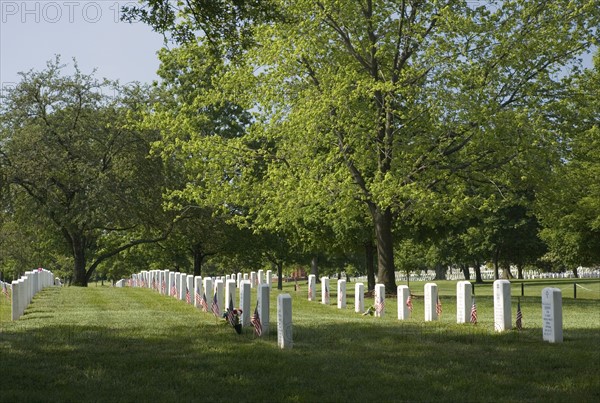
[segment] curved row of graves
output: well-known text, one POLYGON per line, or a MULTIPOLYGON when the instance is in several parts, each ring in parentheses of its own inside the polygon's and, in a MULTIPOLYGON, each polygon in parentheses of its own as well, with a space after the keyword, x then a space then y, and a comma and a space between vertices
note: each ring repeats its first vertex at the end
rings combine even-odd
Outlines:
MULTIPOLYGON (((562 291, 557 288, 546 287, 542 291, 543 341, 558 342, 563 342, 562 321, 562 291)), ((494 331, 501 332, 512 329, 511 300, 511 285, 509 280, 496 280, 493 284, 494 316, 494 331)), ((477 308, 475 298, 472 291, 472 284, 468 281, 458 281, 456 292, 457 314, 457 323, 477 323, 477 308)), ((374 305, 365 311, 364 292, 364 283, 355 283, 355 312, 382 317, 385 313, 385 285, 377 284, 374 291, 374 305)), ((425 283, 424 288, 424 318, 425 322, 438 320, 442 312, 442 306, 438 293, 438 289, 436 283, 425 283)), ((398 314, 398 320, 407 320, 413 311, 413 297, 408 286, 400 284, 397 288, 398 314)), ((346 309, 346 280, 340 279, 337 283, 337 309, 346 309)), ((330 305, 330 279, 326 277, 321 277, 321 304, 330 305)), ((316 288, 316 275, 308 275, 308 301, 317 301, 316 288)), ((517 308, 515 326, 520 331, 522 324, 522 314, 519 302, 517 308)))
POLYGON ((10 300, 11 304, 11 318, 13 321, 17 320, 22 316, 36 294, 45 288, 53 286, 55 282, 54 274, 52 272, 42 268, 25 272, 20 278, 9 283, 0 282, 1 289, 6 299, 10 300))
MULTIPOLYGON (((269 326, 270 294, 272 279, 272 274, 271 270, 246 273, 240 273, 218 277, 204 277, 166 270, 151 270, 132 274, 131 278, 120 280, 116 283, 116 287, 134 287, 149 288, 163 295, 183 301, 205 312, 211 312, 217 317, 224 316, 235 328, 238 324, 240 329, 247 326, 253 326, 256 336, 261 337, 269 333, 269 326), (254 289, 256 296, 255 310, 251 309, 251 297, 254 289)), ((280 348, 292 348, 292 313, 291 296, 287 294, 279 294, 277 302, 277 332, 278 344, 280 348)))

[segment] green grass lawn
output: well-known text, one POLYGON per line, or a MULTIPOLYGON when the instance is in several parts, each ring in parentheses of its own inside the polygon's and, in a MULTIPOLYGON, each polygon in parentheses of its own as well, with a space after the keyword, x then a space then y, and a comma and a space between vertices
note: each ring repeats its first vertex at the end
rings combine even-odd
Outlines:
MULTIPOLYGON (((272 291, 270 331, 263 339, 256 338, 249 327, 239 336, 223 321, 186 304, 145 289, 99 287, 46 289, 36 296, 23 317, 10 323, 10 307, 5 300, 0 301, 0 401, 157 401, 546 401, 600 401, 600 283, 583 284, 589 291, 579 289, 576 301, 572 297, 572 281, 563 292, 564 343, 550 344, 542 341, 541 297, 533 285, 527 285, 525 296, 520 297, 524 319, 524 331, 493 332, 493 304, 491 287, 476 287, 479 324, 456 325, 455 282, 438 282, 443 308, 441 321, 423 322, 423 299, 416 298, 412 319, 402 322, 397 320, 396 299, 387 298, 385 317, 377 318, 355 314, 353 307, 353 285, 349 284, 348 310, 338 310, 335 306, 335 283, 332 279, 332 304, 328 306, 306 300, 306 284, 297 294, 289 284, 283 288, 293 297, 294 347, 290 350, 278 350, 276 338, 276 288, 272 291)), ((411 292, 423 295, 423 283, 411 283, 411 292)), ((522 290, 513 286, 513 325, 517 298, 522 290)))

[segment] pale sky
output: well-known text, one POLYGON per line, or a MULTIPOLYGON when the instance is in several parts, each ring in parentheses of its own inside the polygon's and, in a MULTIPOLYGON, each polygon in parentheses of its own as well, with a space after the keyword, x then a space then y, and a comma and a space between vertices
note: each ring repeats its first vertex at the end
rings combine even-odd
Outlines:
POLYGON ((159 64, 156 53, 163 45, 163 36, 152 31, 147 25, 140 23, 130 24, 119 20, 121 7, 128 4, 135 5, 135 1, 117 0, 0 0, 0 79, 3 89, 19 81, 18 71, 40 70, 44 69, 48 60, 54 59, 54 54, 60 54, 62 62, 72 65, 72 57, 76 58, 82 72, 89 73, 97 67, 96 78, 118 79, 123 84, 133 81, 137 81, 149 83, 158 78, 156 72, 159 64))

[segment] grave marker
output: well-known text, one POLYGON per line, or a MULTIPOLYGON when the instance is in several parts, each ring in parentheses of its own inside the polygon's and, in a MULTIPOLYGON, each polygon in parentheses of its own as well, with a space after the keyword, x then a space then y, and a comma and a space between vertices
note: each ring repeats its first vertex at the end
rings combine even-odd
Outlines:
POLYGON ((362 283, 356 283, 355 286, 355 312, 357 313, 361 313, 365 310, 364 303, 364 284, 362 283))
POLYGON ((236 280, 232 279, 230 279, 226 281, 225 288, 225 303, 226 308, 228 308, 232 309, 236 308, 236 280))
POLYGON ((342 280, 338 280, 337 289, 337 305, 338 309, 346 309, 346 280, 340 279, 342 280))
POLYGON ((385 284, 377 284, 375 287, 375 296, 374 305, 375 311, 374 315, 377 317, 383 317, 385 313, 385 284))
POLYGON ((510 282, 507 280, 497 280, 493 282, 494 294, 494 323, 495 331, 501 332, 512 328, 511 317, 511 291, 510 282))
POLYGON ((557 288, 547 287, 542 290, 542 304, 543 336, 543 341, 547 341, 551 343, 563 343, 562 305, 562 291, 557 288))
POLYGON ((251 286, 250 281, 246 280, 240 281, 240 307, 242 310, 242 314, 241 318, 242 326, 246 326, 250 325, 250 320, 252 315, 251 308, 251 286))
POLYGON ((436 307, 438 299, 438 289, 437 284, 433 283, 426 283, 424 290, 425 297, 424 295, 425 317, 425 321, 433 321, 438 319, 436 307))
POLYGON ((472 305, 472 284, 468 281, 458 281, 457 284, 457 323, 466 323, 470 322, 470 316, 472 305))
POLYGON ((408 307, 407 302, 410 296, 410 291, 408 285, 399 285, 397 288, 397 292, 398 314, 398 320, 405 320, 409 319, 410 312, 408 307))
POLYGON ((278 335, 278 346, 282 349, 289 349, 293 347, 292 328, 292 300, 290 294, 280 294, 277 299, 278 335))
POLYGON ((270 292, 270 288, 267 284, 263 284, 258 287, 257 299, 259 316, 261 321, 262 327, 262 335, 268 334, 269 326, 269 309, 270 305, 269 298, 270 292))
POLYGON ((308 276, 308 301, 315 301, 316 299, 316 275, 312 274, 308 276))
POLYGON ((321 296, 321 303, 324 304, 328 305, 329 303, 330 297, 329 278, 325 277, 321 277, 321 289, 322 287, 321 296))

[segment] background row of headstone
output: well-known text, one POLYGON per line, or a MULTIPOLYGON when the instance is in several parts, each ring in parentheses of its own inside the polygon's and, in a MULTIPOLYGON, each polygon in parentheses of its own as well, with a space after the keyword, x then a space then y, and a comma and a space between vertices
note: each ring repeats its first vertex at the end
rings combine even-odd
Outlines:
MULTIPOLYGON (((555 273, 551 272, 543 272, 535 270, 523 270, 523 279, 552 279, 575 278, 575 275, 571 269, 564 272, 555 273)), ((433 281, 436 276, 436 272, 432 270, 425 270, 412 273, 408 276, 403 272, 399 271, 395 273, 395 278, 397 282, 415 281, 433 281)), ((579 267, 577 273, 579 278, 600 278, 600 269, 596 268, 587 268, 579 267)), ((461 280, 465 280, 464 273, 459 269, 450 268, 446 273, 446 279, 456 281, 461 280)), ((494 280, 494 270, 482 269, 481 276, 483 280, 494 280)), ((353 279, 357 282, 367 282, 367 276, 360 276, 353 279)), ((473 268, 470 268, 470 278, 475 278, 475 272, 473 268)))
MULTIPOLYGON (((560 289, 548 287, 542 290, 543 339, 552 342, 561 342, 563 338, 562 333, 562 293, 560 289)), ((493 285, 494 311, 494 331, 501 332, 512 329, 511 300, 511 285, 509 280, 496 280, 493 285)), ((457 323, 466 323, 473 322, 473 315, 477 315, 474 297, 472 293, 472 284, 468 281, 458 281, 456 292, 456 317, 457 323)), ((425 283, 424 288, 424 321, 433 321, 438 320, 442 312, 442 308, 438 293, 438 286, 434 283, 425 283)), ((410 317, 413 302, 411 293, 407 285, 397 286, 398 320, 405 320, 410 317)), ((385 315, 385 285, 377 284, 374 291, 374 316, 381 317, 385 315)), ((355 313, 365 313, 363 283, 355 283, 355 313)), ((346 309, 346 280, 340 279, 337 283, 337 309, 346 309)), ((331 291, 330 278, 321 277, 321 304, 330 305, 331 291)), ((316 284, 316 276, 309 274, 308 283, 308 301, 317 301, 316 284)), ((520 306, 516 316, 521 315, 520 306)))
POLYGON ((43 289, 54 285, 55 279, 54 274, 46 269, 41 268, 39 269, 25 272, 18 280, 14 280, 10 285, 11 315, 11 319, 14 321, 20 318, 23 314, 35 295, 43 289))
MULTIPOLYGON (((270 293, 272 282, 272 274, 271 270, 232 274, 218 277, 204 277, 166 270, 151 270, 133 274, 130 279, 117 282, 116 287, 123 287, 127 286, 149 288, 164 295, 178 299, 205 311, 219 316, 228 308, 232 309, 239 308, 242 312, 240 320, 243 327, 250 326, 250 321, 255 309, 258 314, 262 326, 261 336, 269 333, 270 307, 270 293), (251 300, 252 289, 256 289, 256 301, 254 306, 251 300)), ((291 348, 292 342, 291 297, 287 294, 280 294, 278 298, 278 343, 281 348, 291 348)))

